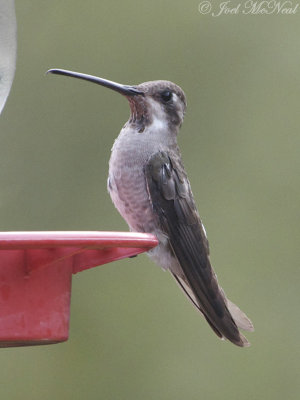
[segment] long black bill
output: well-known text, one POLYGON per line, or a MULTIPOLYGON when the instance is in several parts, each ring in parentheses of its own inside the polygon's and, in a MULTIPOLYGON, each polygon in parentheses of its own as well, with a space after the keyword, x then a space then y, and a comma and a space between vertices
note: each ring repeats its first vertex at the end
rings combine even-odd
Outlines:
POLYGON ((91 75, 80 73, 62 69, 50 69, 46 72, 55 74, 68 76, 73 77, 79 79, 86 80, 103 86, 118 92, 126 96, 143 95, 145 94, 134 86, 124 85, 108 80, 91 75))

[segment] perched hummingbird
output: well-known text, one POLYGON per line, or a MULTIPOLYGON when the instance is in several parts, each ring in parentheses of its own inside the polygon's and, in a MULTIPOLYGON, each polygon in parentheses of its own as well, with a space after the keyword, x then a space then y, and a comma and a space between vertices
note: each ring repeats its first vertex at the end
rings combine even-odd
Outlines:
POLYGON ((177 135, 183 121, 186 108, 186 98, 181 88, 172 82, 162 80, 146 82, 135 86, 124 85, 97 77, 61 69, 49 69, 50 73, 69 76, 93 82, 118 92, 126 97, 129 102, 131 114, 114 143, 109 164, 108 190, 115 206, 133 231, 152 233, 158 238, 159 243, 157 247, 149 251, 149 256, 164 269, 170 271, 179 285, 194 305, 203 315, 216 334, 221 338, 227 339, 238 346, 249 346, 247 339, 240 333, 239 328, 249 331, 253 331, 253 325, 246 315, 233 303, 228 299, 219 284, 210 262, 208 241, 205 230, 198 213, 189 182, 182 162, 179 148, 177 144, 177 135))

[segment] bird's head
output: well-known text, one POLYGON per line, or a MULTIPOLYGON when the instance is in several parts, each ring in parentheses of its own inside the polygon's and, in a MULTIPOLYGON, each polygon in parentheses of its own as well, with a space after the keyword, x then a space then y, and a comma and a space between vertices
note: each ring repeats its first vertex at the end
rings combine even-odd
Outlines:
POLYGON ((75 72, 61 69, 51 69, 47 72, 56 74, 69 76, 93 82, 118 92, 126 97, 129 101, 131 112, 129 123, 135 124, 139 132, 143 132, 147 126, 153 125, 157 129, 161 129, 168 128, 177 133, 177 132, 183 121, 186 108, 186 99, 183 90, 175 84, 169 81, 162 80, 145 82, 138 85, 125 85, 101 78, 90 75, 75 72))

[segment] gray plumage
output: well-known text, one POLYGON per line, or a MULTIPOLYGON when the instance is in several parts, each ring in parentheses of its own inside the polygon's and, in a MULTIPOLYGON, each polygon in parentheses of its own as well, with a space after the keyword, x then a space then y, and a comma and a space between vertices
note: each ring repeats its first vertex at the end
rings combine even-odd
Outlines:
POLYGON ((89 80, 117 91, 126 96, 129 101, 131 112, 130 118, 121 131, 113 146, 109 166, 108 189, 114 204, 132 231, 154 233, 159 241, 159 245, 149 252, 149 256, 163 268, 170 271, 179 285, 194 305, 203 315, 216 334, 221 338, 225 338, 239 346, 248 346, 250 342, 240 333, 239 328, 249 331, 253 330, 253 325, 246 315, 234 304, 228 300, 218 282, 209 260, 209 247, 204 227, 199 216, 177 143, 177 134, 182 123, 186 107, 186 100, 182 89, 170 81, 158 81, 148 82, 135 86, 127 86, 91 76, 63 70, 51 70, 51 72, 89 80))

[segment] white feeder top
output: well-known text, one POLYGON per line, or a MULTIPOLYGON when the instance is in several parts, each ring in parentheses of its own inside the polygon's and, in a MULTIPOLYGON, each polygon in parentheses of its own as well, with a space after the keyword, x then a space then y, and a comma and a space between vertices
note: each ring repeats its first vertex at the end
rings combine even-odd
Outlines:
POLYGON ((0 0, 0 113, 1 113, 9 93, 13 81, 16 62, 16 50, 17 46, 16 29, 16 22, 14 0, 0 0))

